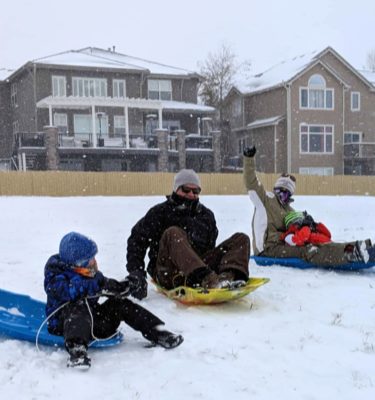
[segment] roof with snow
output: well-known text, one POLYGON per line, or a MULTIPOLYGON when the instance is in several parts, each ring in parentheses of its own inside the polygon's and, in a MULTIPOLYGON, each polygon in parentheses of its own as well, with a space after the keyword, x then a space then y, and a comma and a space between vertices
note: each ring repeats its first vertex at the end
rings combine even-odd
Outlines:
POLYGON ((4 68, 0 68, 0 81, 3 81, 7 79, 7 78, 15 71, 10 69, 4 68))
POLYGON ((93 47, 88 47, 78 50, 71 50, 56 54, 33 60, 33 63, 50 65, 103 68, 116 69, 143 72, 159 75, 164 75, 189 76, 193 75, 197 76, 196 72, 144 59, 122 54, 110 49, 107 50, 93 47))
MULTIPOLYGON (((311 52, 294 57, 294 58, 285 60, 260 73, 253 75, 245 81, 239 81, 235 83, 234 87, 242 93, 247 94, 259 92, 280 86, 284 83, 289 82, 295 78, 307 68, 318 62, 321 55, 328 51, 330 51, 353 71, 358 77, 364 81, 370 86, 374 86, 375 78, 375 72, 373 73, 369 71, 359 71, 355 69, 334 50, 328 46, 327 48, 320 52, 316 51, 311 52)), ((334 71, 330 71, 339 79, 342 80, 334 71)), ((330 68, 327 64, 326 68, 330 68)))

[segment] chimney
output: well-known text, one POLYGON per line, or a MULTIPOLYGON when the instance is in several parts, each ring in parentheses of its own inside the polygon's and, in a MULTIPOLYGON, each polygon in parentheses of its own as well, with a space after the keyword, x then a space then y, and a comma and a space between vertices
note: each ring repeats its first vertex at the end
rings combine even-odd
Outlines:
POLYGON ((115 53, 115 46, 113 44, 112 49, 113 53, 115 53))

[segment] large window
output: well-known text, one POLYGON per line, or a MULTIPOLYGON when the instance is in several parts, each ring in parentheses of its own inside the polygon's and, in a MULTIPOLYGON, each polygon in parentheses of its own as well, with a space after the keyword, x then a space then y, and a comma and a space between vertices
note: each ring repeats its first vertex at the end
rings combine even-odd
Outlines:
POLYGON ((52 95, 55 97, 62 97, 66 96, 66 78, 63 76, 52 76, 52 95))
POLYGON ((126 96, 126 84, 125 80, 120 80, 114 79, 113 82, 113 97, 118 98, 125 98, 126 96))
POLYGON ((300 167, 299 169, 299 173, 305 175, 313 175, 328 176, 332 176, 334 173, 334 168, 332 167, 300 167))
POLYGON ((17 83, 12 83, 11 86, 11 103, 12 107, 16 107, 18 105, 17 100, 17 83))
POLYGON ((351 111, 360 111, 360 93, 358 92, 351 92, 351 111))
POLYGON ((83 78, 74 78, 74 76, 72 80, 73 82, 73 96, 80 97, 107 97, 107 79, 83 78))
POLYGON ((123 116, 114 116, 114 135, 117 136, 121 136, 125 134, 125 117, 123 116))
POLYGON ((160 100, 172 100, 172 85, 170 80, 155 80, 149 79, 148 82, 148 97, 149 99, 160 100))
POLYGON ((328 153, 332 154, 334 150, 333 147, 333 125, 314 125, 300 124, 300 153, 328 153))
POLYGON ((68 132, 68 125, 67 114, 57 113, 55 113, 54 116, 54 126, 56 126, 58 130, 58 134, 59 133, 66 135, 68 132))
POLYGON ((311 76, 308 82, 308 87, 300 87, 300 108, 305 109, 328 109, 332 110, 334 101, 334 93, 333 89, 326 88, 326 84, 325 79, 320 75, 316 74, 311 76))
MULTIPOLYGON (((75 134, 92 134, 92 119, 91 115, 81 114, 74 114, 74 130, 75 134)), ((108 136, 108 117, 106 114, 99 119, 96 115, 96 133, 102 136, 108 136)))

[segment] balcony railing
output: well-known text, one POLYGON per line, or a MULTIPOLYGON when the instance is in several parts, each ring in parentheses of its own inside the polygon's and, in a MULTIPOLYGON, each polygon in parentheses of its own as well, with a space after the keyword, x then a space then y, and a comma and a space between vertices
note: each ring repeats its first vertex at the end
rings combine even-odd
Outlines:
POLYGON ((364 142, 360 143, 352 143, 344 144, 344 158, 346 159, 350 159, 354 158, 358 159, 363 158, 375 158, 375 143, 367 143, 364 142))
POLYGON ((19 148, 20 147, 44 147, 44 134, 43 132, 31 133, 20 132, 16 134, 16 142, 19 148))
MULTIPOLYGON (((58 146, 61 148, 94 148, 93 133, 77 133, 73 135, 61 134, 58 135, 58 146)), ((157 135, 143 134, 131 134, 129 137, 129 148, 136 149, 154 149, 158 148, 158 139, 157 135)), ((112 136, 97 134, 96 141, 96 148, 127 148, 126 135, 123 134, 112 136)), ((45 147, 44 133, 18 133, 16 142, 19 147, 45 147)), ((186 149, 212 149, 212 136, 202 136, 198 134, 187 134, 185 137, 185 143, 186 149)), ((174 151, 178 151, 177 140, 177 136, 173 134, 168 136, 168 149, 174 151)))

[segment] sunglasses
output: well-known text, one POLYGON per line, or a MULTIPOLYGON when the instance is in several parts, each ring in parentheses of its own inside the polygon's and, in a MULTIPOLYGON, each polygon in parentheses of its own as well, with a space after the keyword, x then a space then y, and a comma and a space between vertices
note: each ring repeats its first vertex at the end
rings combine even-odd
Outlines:
POLYGON ((296 178, 292 175, 287 173, 284 173, 280 176, 283 177, 289 178, 288 177, 294 182, 296 182, 296 178))
POLYGON ((191 192, 195 195, 196 195, 200 194, 201 190, 202 189, 198 187, 196 188, 191 188, 183 185, 179 188, 181 189, 183 193, 187 194, 191 192))

